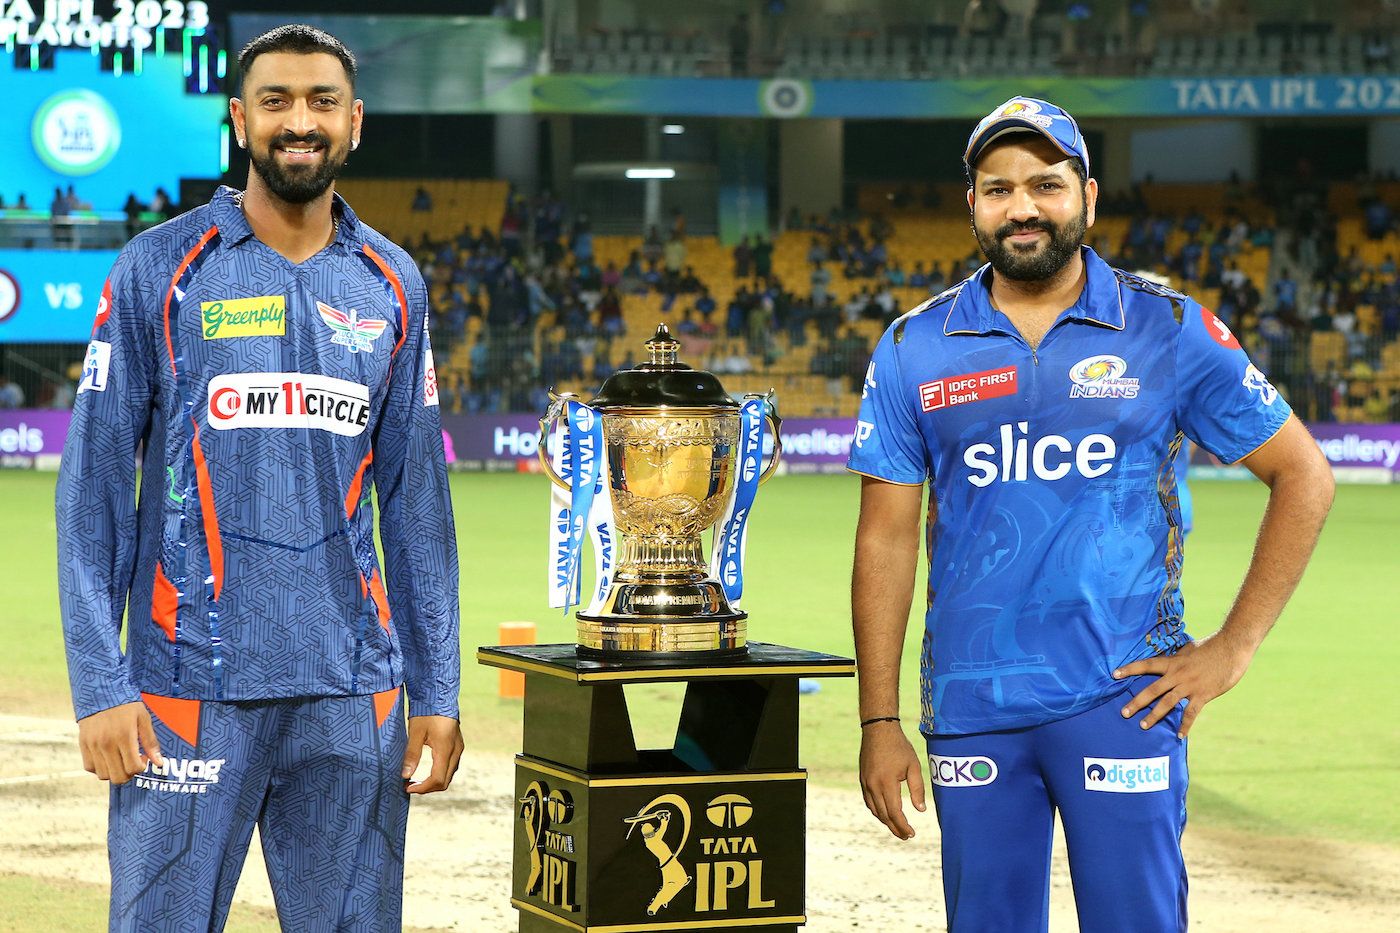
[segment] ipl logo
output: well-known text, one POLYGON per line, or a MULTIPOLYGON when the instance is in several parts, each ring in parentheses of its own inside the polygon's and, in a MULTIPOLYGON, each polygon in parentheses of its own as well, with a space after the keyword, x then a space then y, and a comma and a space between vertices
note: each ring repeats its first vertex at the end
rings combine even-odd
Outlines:
POLYGON ((533 781, 519 800, 518 817, 525 822, 525 832, 529 848, 530 870, 525 883, 525 894, 538 896, 547 903, 569 910, 578 910, 575 895, 576 869, 574 862, 562 856, 574 854, 575 848, 573 836, 554 828, 571 822, 575 812, 571 794, 563 790, 551 790, 544 781, 533 781))
POLYGON ((689 804, 677 794, 662 794, 643 806, 636 815, 622 820, 629 826, 626 837, 630 840, 633 830, 639 830, 645 848, 657 859, 660 871, 660 886, 646 909, 648 916, 653 916, 670 904, 679 893, 694 879, 679 861, 679 856, 688 841, 691 827, 691 814, 689 804), (677 828, 671 829, 674 819, 677 828))

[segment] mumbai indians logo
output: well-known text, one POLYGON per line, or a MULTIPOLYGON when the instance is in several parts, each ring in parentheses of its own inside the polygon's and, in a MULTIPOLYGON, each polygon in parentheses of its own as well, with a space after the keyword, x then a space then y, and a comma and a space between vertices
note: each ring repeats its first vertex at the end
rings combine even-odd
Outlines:
POLYGON ((1054 118, 1049 115, 1040 113, 1040 105, 1034 101, 1025 99, 1017 99, 1010 102, 998 113, 997 118, 1012 117, 1023 119, 1045 128, 1049 128, 1052 124, 1054 118))
POLYGON ((145 771, 135 777, 134 782, 137 788, 174 793, 205 793, 209 787, 217 785, 221 769, 227 759, 184 759, 165 757, 163 765, 157 765, 152 761, 147 763, 145 771))
POLYGON ((1139 395, 1139 379, 1123 376, 1128 367, 1121 357, 1104 354, 1086 358, 1070 367, 1069 376, 1072 382, 1070 398, 1116 398, 1133 399, 1139 395))

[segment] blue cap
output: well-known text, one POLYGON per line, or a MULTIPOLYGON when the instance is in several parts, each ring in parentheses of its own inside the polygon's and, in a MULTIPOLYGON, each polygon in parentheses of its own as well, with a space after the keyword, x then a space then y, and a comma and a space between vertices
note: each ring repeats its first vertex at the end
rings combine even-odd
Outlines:
POLYGON ((964 156, 964 164, 971 176, 973 166, 987 145, 1008 133, 1033 132, 1046 138, 1068 157, 1080 159, 1087 177, 1090 164, 1084 137, 1073 117, 1066 111, 1044 100, 1017 96, 1000 105, 978 123, 970 136, 964 156))

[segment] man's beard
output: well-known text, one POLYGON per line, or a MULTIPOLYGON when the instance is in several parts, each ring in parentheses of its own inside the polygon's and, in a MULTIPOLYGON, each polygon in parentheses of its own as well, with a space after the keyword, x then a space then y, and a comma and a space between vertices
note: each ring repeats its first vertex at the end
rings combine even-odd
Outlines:
POLYGON ((261 153, 249 149, 252 167, 273 194, 284 202, 295 204, 305 204, 319 197, 326 192, 348 160, 349 149, 348 140, 337 149, 332 149, 329 138, 317 132, 304 137, 281 135, 261 153), (319 146, 324 154, 319 164, 297 165, 284 165, 278 162, 275 151, 279 147, 298 147, 319 146))
POLYGON ((1062 226, 1043 218, 1025 223, 1010 222, 1000 227, 991 235, 985 234, 973 221, 974 233, 981 251, 991 264, 996 274, 1015 281, 1034 282, 1047 280, 1062 270, 1081 247, 1087 228, 1087 196, 1081 201, 1081 213, 1062 226), (1012 234, 1040 229, 1048 234, 1049 242, 1042 248, 1038 239, 1024 248, 1005 242, 1012 234))

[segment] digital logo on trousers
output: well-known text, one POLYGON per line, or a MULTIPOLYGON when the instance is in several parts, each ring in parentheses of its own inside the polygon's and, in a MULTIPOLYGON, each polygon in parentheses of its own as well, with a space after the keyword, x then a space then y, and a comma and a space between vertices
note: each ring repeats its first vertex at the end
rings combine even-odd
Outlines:
POLYGON ((1139 759, 1084 758, 1085 790, 1118 793, 1144 793, 1168 790, 1170 786, 1170 758, 1166 756, 1139 759))
POLYGON ((133 779, 136 788, 161 792, 186 794, 195 793, 202 794, 219 783, 220 773, 227 759, 184 759, 165 756, 163 766, 158 766, 153 762, 148 762, 145 770, 133 779))
POLYGON ((325 303, 316 301, 317 309, 322 320, 333 331, 332 344, 346 346, 352 353, 369 352, 373 350, 374 341, 382 335, 388 325, 387 321, 380 319, 359 319, 357 310, 352 309, 347 314, 325 303))
POLYGON ((1140 387, 1138 378, 1126 377, 1127 364, 1120 356, 1101 354, 1086 358, 1070 367, 1069 376, 1071 381, 1070 398, 1098 398, 1133 399, 1138 397, 1140 387))
POLYGON ((214 430, 296 428, 322 430, 342 436, 358 436, 366 429, 370 415, 368 386, 331 377, 298 373, 243 373, 215 376, 208 385, 208 424, 214 430))
POLYGON ((989 785, 995 781, 998 771, 995 761, 985 756, 951 756, 929 755, 931 781, 934 785, 948 787, 975 787, 989 785))

